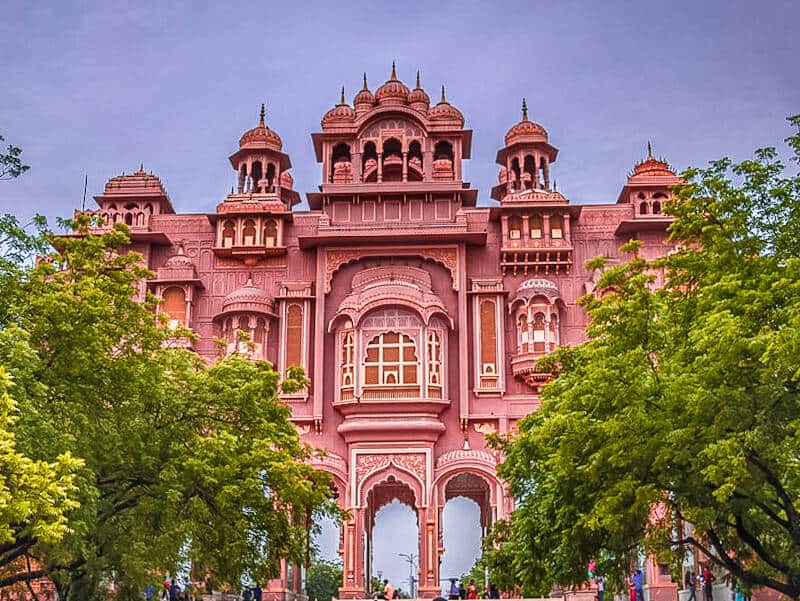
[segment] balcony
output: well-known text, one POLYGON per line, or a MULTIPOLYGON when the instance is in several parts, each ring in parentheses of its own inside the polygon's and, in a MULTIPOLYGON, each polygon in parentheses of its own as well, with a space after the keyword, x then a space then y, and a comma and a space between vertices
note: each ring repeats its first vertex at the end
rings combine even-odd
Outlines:
MULTIPOLYGON (((536 367, 537 361, 548 353, 544 350, 535 350, 533 351, 523 351, 512 355, 511 360, 512 373, 517 377, 521 379, 529 386, 538 392, 541 387, 553 378, 551 373, 537 371, 536 367)), ((555 344, 551 344, 551 351, 555 349, 555 344)))

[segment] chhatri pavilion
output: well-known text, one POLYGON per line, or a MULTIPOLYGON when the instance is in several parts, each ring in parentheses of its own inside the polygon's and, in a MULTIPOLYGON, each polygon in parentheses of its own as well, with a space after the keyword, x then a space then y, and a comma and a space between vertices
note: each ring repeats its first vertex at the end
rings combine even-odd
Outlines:
MULTIPOLYGON (((501 457, 486 445, 487 434, 513 432, 519 420, 540 406, 540 388, 549 378, 535 369, 537 360, 561 345, 582 342, 588 317, 576 301, 585 294, 595 294, 600 271, 586 271, 585 261, 600 255, 613 264, 622 260, 618 247, 632 238, 642 242, 641 254, 652 258, 671 251, 665 237, 670 220, 661 210, 679 179, 665 161, 648 156, 633 168, 618 196, 605 204, 575 205, 556 189, 554 177, 558 152, 544 127, 530 119, 523 100, 521 120, 498 139, 498 180, 479 207, 479 192, 463 180, 463 161, 471 158, 472 136, 460 111, 444 94, 434 103, 418 81, 410 89, 393 70, 388 80, 373 91, 365 80, 350 104, 344 97, 322 117, 320 130, 310 136, 321 173, 319 189, 306 194, 309 210, 295 210, 302 197, 293 187, 292 163, 262 110, 257 126, 243 133, 229 160, 239 183, 211 214, 176 214, 160 179, 143 171, 111 178, 96 200, 107 227, 119 221, 130 226, 132 245, 156 276, 145 285, 164 300, 159 307, 171 326, 184 325, 196 333, 196 341, 184 343, 209 361, 233 351, 268 360, 283 374, 291 366, 302 366, 310 381, 308 388, 282 397, 303 440, 324 451, 314 462, 332 475, 341 505, 351 516, 341 527, 339 547, 344 569, 341 598, 364 598, 371 576, 372 536, 377 510, 397 498, 418 516, 419 596, 432 598, 441 592, 440 558, 443 553, 443 507, 450 498, 465 497, 478 504, 483 529, 512 512, 514 502, 495 470, 501 457)), ((662 565, 647 563, 650 600, 675 599, 675 585, 662 565)), ((300 588, 300 570, 284 564, 280 578, 271 582, 267 598, 284 599, 300 588)))

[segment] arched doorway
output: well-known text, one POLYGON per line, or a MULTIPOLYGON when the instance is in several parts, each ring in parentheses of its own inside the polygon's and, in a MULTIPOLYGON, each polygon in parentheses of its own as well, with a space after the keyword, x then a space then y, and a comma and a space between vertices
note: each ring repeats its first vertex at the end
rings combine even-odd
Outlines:
MULTIPOLYGON (((444 593, 449 587, 449 578, 459 578, 468 573, 480 555, 482 541, 492 520, 491 497, 490 484, 483 478, 473 473, 461 473, 449 479, 444 486, 444 504, 442 510, 442 543, 445 551, 441 558, 440 576, 444 593)), ((485 582, 476 582, 481 591, 485 582)))
POLYGON ((365 555, 366 593, 373 594, 373 579, 380 580, 389 579, 395 589, 400 588, 407 593, 415 592, 419 577, 419 529, 416 494, 410 486, 394 475, 390 474, 370 490, 366 497, 365 528, 366 548, 365 555))

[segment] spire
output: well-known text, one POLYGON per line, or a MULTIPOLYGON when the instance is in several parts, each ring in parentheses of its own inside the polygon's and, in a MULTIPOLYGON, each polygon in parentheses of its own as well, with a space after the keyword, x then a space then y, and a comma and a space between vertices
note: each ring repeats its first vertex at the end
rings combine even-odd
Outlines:
POLYGON ((345 90, 344 86, 342 86, 339 106, 346 106, 345 95, 345 90))
POLYGON ((653 158, 651 144, 649 140, 648 139, 647 145, 648 159, 652 159, 653 158))
POLYGON ((265 104, 263 103, 261 104, 260 113, 259 126, 261 127, 265 127, 265 114, 266 116, 265 108, 265 104))
POLYGON ((440 103, 447 103, 444 84, 442 84, 441 91, 441 98, 440 103))
POLYGON ((524 121, 528 121, 528 109, 526 101, 526 100, 523 96, 522 103, 522 120, 524 121))
POLYGON ((416 89, 421 89, 420 80, 420 74, 419 70, 417 70, 416 75, 416 89))
POLYGON ((396 70, 395 61, 393 61, 392 64, 392 70, 390 80, 397 80, 396 70))
POLYGON ((363 85, 362 90, 364 91, 368 91, 367 76, 366 72, 364 72, 363 77, 363 85))
POLYGON ((140 173, 144 173, 143 164, 143 162, 140 162, 139 174, 140 173))

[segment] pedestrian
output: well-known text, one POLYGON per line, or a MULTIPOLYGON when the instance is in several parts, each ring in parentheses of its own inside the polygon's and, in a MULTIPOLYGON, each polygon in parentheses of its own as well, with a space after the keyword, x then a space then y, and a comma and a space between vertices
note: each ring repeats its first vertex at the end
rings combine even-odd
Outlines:
POLYGON ((492 599, 500 599, 500 594, 495 584, 491 583, 489 583, 489 598, 492 599))
POLYGON ((155 589, 152 583, 147 585, 145 593, 146 601, 151 601, 154 597, 155 593, 155 589))
POLYGON ((644 581, 644 577, 641 569, 637 569, 633 575, 632 578, 633 587, 635 592, 635 601, 644 601, 643 588, 644 581))
POLYGON ((252 594, 251 589, 248 585, 247 587, 245 587, 243 591, 242 596, 243 601, 251 601, 252 599, 252 594))
POLYGON ((178 596, 180 592, 180 587, 176 582, 174 578, 173 578, 170 585, 169 590, 169 601, 178 601, 178 596))
POLYGON ((459 589, 456 578, 450 578, 449 600, 456 600, 460 599, 460 594, 459 589))
POLYGON ((477 599, 477 588, 474 579, 470 579, 467 588, 467 599, 477 599))
POLYGON ((259 584, 256 584, 252 592, 253 601, 263 601, 263 593, 262 589, 259 584))
POLYGON ((705 601, 713 601, 713 584, 715 577, 708 566, 709 565, 705 565, 702 572, 703 580, 703 586, 705 601))
POLYGON ((597 587, 597 601, 604 601, 604 578, 600 575, 596 575, 595 579, 595 583, 597 587))
POLYGON ((383 585, 384 583, 383 594, 383 599, 390 600, 394 598, 394 589, 389 580, 384 578, 383 585))
POLYGON ((696 594, 696 590, 697 578, 693 571, 687 571, 685 575, 685 582, 686 588, 689 592, 689 596, 687 601, 697 601, 696 594))

